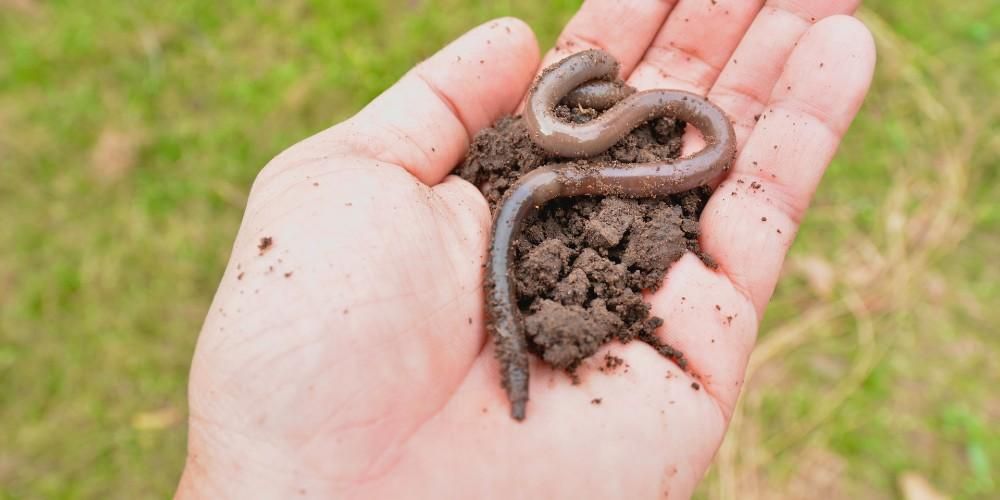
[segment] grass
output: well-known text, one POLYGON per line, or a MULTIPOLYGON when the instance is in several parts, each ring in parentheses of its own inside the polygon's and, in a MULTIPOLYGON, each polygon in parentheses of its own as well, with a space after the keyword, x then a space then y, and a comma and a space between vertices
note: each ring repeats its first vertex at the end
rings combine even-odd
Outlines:
MULTIPOLYGON (((283 147, 355 111, 415 63, 470 26, 497 15, 517 14, 535 27, 543 43, 551 43, 577 2, 265 1, 251 7, 239 2, 150 2, 0 0, 0 254, 0 498, 137 498, 169 496, 184 460, 185 379, 198 329, 226 259, 255 172, 283 147)), ((861 16, 875 32, 881 56, 874 90, 823 184, 790 258, 750 367, 750 379, 735 424, 698 496, 721 499, 815 495, 849 498, 899 496, 899 478, 913 472, 956 498, 989 498, 1000 492, 1000 372, 995 361, 1000 355, 1000 263, 1000 147, 996 90, 1000 85, 1000 13, 989 1, 883 0, 869 2, 861 16)))

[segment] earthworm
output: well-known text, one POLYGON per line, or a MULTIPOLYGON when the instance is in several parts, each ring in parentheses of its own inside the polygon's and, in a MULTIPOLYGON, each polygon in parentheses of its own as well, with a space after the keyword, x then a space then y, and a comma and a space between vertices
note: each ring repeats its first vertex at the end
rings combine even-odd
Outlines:
MULTIPOLYGON (((607 83, 618 76, 618 62, 604 51, 590 50, 567 57, 546 69, 530 91, 524 114, 524 121, 533 141, 548 152, 563 157, 578 158, 600 154, 646 120, 663 117, 674 117, 692 125, 702 132, 706 145, 701 151, 684 158, 632 164, 601 162, 587 164, 559 163, 542 166, 521 177, 505 194, 495 218, 485 283, 489 330, 496 345, 496 356, 501 366, 501 380, 511 405, 511 418, 524 420, 528 398, 529 376, 527 343, 511 277, 515 238, 525 221, 545 203, 555 198, 587 195, 624 196, 638 198, 662 197, 691 189, 707 183, 729 168, 735 157, 735 136, 731 123, 723 111, 700 96, 682 91, 654 90, 632 93, 589 122, 578 124, 565 123, 555 116, 554 109, 561 98, 583 83, 596 81, 597 88, 612 89, 607 83)), ((588 100, 599 93, 590 92, 588 100)))
POLYGON ((562 98, 561 102, 570 107, 578 107, 589 108, 599 111, 604 111, 631 94, 635 93, 635 89, 620 81, 598 80, 592 80, 575 88, 562 98))

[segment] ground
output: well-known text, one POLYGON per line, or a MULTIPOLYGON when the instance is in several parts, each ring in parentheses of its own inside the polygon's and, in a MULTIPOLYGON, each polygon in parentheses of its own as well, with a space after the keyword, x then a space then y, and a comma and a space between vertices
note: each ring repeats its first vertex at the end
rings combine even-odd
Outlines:
MULTIPOLYGON (((250 183, 261 166, 286 146, 358 109, 416 62, 464 30, 495 15, 512 14, 526 19, 549 44, 578 2, 349 1, 215 2, 43 2, 39 0, 0 0, 0 477, 0 498, 161 498, 172 493, 184 460, 186 379, 194 342, 236 231, 250 183)), ((857 497, 892 498, 914 484, 926 484, 957 498, 988 498, 1000 492, 1000 336, 1000 170, 996 89, 1000 87, 1000 12, 989 0, 881 0, 868 2, 861 16, 877 35, 879 63, 875 87, 819 191, 786 267, 785 275, 765 319, 746 392, 729 436, 699 494, 702 498, 857 497)))

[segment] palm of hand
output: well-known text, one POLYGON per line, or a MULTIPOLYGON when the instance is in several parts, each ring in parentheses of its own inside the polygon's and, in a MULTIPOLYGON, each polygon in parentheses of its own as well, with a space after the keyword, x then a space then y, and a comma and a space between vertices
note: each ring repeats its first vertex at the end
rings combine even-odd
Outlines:
POLYGON ((580 386, 536 363, 532 366, 532 397, 526 422, 511 420, 490 344, 485 337, 481 284, 490 220, 486 202, 471 184, 445 175, 463 157, 470 135, 518 105, 540 63, 531 30, 516 20, 501 20, 477 28, 422 64, 353 118, 280 154, 257 178, 230 263, 200 337, 191 376, 189 458, 179 493, 231 496, 485 497, 689 496, 719 446, 737 397, 758 324, 801 214, 866 91, 874 58, 869 33, 854 19, 836 15, 811 26, 808 20, 853 11, 854 1, 815 1, 760 7, 749 1, 711 7, 698 2, 651 2, 626 25, 622 5, 587 2, 544 63, 597 44, 620 59, 633 87, 678 88, 707 95, 731 115, 741 144, 738 162, 704 210, 702 246, 721 263, 713 271, 689 254, 673 265, 664 286, 650 297, 654 314, 665 319, 661 337, 687 354, 692 373, 683 372, 642 343, 611 347, 631 368, 609 376, 583 367, 580 386), (715 34, 711 47, 696 43, 694 30, 715 34))

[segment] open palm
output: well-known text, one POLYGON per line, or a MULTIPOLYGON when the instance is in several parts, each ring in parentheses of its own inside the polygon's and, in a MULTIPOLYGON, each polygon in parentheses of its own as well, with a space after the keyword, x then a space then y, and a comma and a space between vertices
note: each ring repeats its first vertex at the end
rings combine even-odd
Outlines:
MULTIPOLYGON (((354 117, 296 145, 273 160, 257 177, 229 265, 200 336, 191 374, 189 457, 178 495, 215 497, 501 498, 688 497, 702 477, 722 439, 742 385, 743 374, 760 319, 809 200, 867 90, 875 58, 870 34, 851 14, 856 0, 688 1, 587 1, 542 62, 533 34, 523 22, 505 18, 474 29, 420 65, 354 117), (686 373, 643 343, 607 345, 629 368, 608 374, 584 364, 577 386, 564 375, 534 362, 528 419, 512 421, 484 326, 482 271, 491 221, 486 202, 472 185, 448 174, 464 155, 474 133, 516 109, 540 66, 588 48, 602 48, 622 61, 623 75, 635 88, 673 88, 706 95, 730 115, 740 143, 737 162, 702 212, 702 247, 720 263, 714 271, 689 254, 673 265, 662 288, 650 296, 654 314, 666 320, 658 334, 690 360, 686 373)), ((687 149, 699 147, 694 134, 687 149)))

